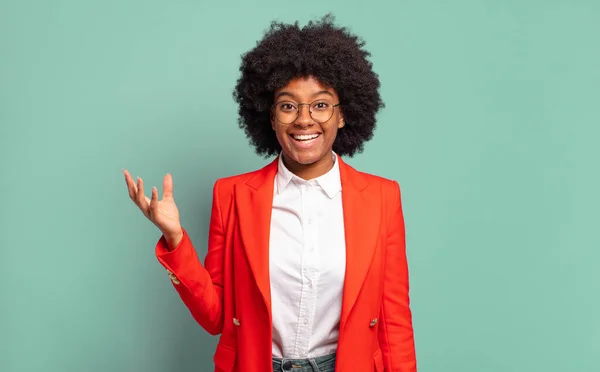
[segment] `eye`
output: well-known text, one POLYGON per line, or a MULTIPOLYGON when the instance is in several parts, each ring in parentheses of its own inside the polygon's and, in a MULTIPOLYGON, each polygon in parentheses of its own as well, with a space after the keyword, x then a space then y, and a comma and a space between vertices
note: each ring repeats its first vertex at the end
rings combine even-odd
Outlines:
POLYGON ((312 107, 316 110, 325 110, 329 109, 330 105, 328 102, 324 101, 318 101, 320 102, 315 102, 312 107))
POLYGON ((295 111, 296 109, 295 105, 289 102, 282 102, 277 105, 277 106, 280 111, 289 112, 295 111))

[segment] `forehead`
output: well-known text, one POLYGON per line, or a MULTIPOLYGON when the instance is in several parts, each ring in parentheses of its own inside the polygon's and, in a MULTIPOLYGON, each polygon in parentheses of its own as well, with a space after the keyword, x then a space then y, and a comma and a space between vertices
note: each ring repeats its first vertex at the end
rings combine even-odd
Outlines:
POLYGON ((274 92, 275 96, 284 96, 299 98, 312 98, 315 96, 323 95, 333 97, 337 97, 336 91, 331 87, 321 82, 313 76, 308 76, 306 77, 298 77, 291 80, 285 85, 274 92))

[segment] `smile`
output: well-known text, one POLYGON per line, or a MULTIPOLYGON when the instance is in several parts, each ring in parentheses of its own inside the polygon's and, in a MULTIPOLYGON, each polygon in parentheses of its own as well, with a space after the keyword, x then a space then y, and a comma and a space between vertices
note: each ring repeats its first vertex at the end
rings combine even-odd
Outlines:
POLYGON ((297 141, 309 141, 317 138, 321 135, 319 133, 316 133, 312 134, 292 134, 291 137, 297 141))

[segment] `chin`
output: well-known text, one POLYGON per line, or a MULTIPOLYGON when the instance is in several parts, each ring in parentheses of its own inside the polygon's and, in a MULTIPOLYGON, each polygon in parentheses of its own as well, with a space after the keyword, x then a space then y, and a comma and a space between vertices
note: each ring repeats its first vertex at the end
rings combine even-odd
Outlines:
POLYGON ((310 165, 315 163, 319 161, 322 157, 320 154, 310 153, 305 154, 303 153, 296 153, 294 154, 286 154, 289 159, 299 164, 304 165, 310 165))

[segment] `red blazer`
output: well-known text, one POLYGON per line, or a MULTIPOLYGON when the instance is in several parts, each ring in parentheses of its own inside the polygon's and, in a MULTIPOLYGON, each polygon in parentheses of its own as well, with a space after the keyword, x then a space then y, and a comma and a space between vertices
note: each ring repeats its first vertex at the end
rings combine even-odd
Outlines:
MULTIPOLYGON (((156 247, 156 254, 159 261, 168 271, 176 290, 196 321, 212 335, 221 334, 214 356, 215 371, 228 372, 259 372, 272 371, 272 334, 269 265, 269 246, 270 220, 277 163, 277 159, 258 171, 217 180, 214 186, 207 255, 202 266, 185 229, 183 241, 172 251, 168 252, 164 236, 160 239, 156 247)), ((409 286, 407 262, 405 250, 405 232, 400 192, 397 182, 359 172, 346 164, 339 157, 346 245, 346 269, 337 353, 336 372, 416 372, 416 364, 411 311, 409 305, 409 286)))

